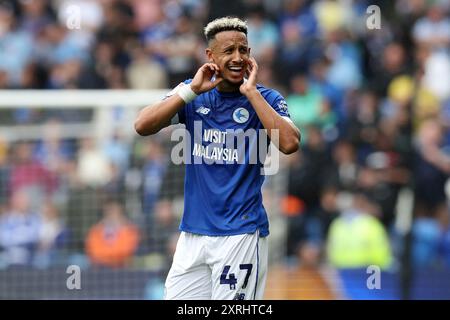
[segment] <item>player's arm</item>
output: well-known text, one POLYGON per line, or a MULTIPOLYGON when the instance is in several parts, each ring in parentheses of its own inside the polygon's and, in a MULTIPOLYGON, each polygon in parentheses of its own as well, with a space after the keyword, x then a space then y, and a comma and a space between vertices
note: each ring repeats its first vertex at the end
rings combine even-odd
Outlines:
POLYGON ((249 79, 241 85, 240 90, 242 94, 246 96, 252 105, 265 129, 271 138, 271 130, 278 130, 279 134, 278 149, 285 154, 290 154, 298 150, 301 136, 298 128, 292 122, 278 114, 268 103, 257 89, 256 86, 257 64, 253 57, 249 59, 249 79))
POLYGON ((185 103, 180 96, 181 95, 175 94, 160 102, 150 105, 141 110, 134 124, 136 132, 140 135, 145 136, 154 134, 158 132, 163 128, 168 126, 171 124, 171 120, 175 115, 185 104, 185 103))
POLYGON ((219 69, 217 65, 213 63, 206 63, 199 68, 191 83, 179 87, 177 92, 169 97, 152 105, 150 105, 141 110, 134 124, 135 130, 139 135, 146 136, 154 134, 160 131, 161 129, 170 125, 172 119, 180 109, 181 109, 198 95, 204 92, 211 90, 223 80, 219 75, 219 69), (211 81, 212 75, 216 75, 215 81, 211 81))

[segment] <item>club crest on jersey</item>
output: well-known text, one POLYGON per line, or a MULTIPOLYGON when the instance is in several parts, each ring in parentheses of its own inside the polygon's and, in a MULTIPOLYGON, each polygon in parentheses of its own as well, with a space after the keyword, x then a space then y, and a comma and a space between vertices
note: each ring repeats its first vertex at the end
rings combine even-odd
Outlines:
POLYGON ((209 114, 210 110, 210 109, 204 106, 200 106, 200 107, 196 109, 196 112, 200 114, 206 115, 209 114))
POLYGON ((233 120, 236 122, 241 124, 247 122, 249 118, 249 113, 247 109, 240 107, 241 108, 237 108, 233 113, 233 120))

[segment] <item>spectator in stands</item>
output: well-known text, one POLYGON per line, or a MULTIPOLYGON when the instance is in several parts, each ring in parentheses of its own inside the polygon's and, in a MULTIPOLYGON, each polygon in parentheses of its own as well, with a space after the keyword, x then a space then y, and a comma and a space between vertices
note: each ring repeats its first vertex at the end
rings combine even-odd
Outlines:
POLYGON ((0 51, 0 70, 7 72, 8 85, 12 87, 19 85, 22 72, 30 62, 32 57, 33 43, 32 35, 22 30, 18 29, 18 22, 14 14, 14 10, 11 3, 3 2, 0 5, 0 45, 2 49, 0 51))
POLYGON ((450 156, 446 153, 443 144, 442 128, 438 120, 433 118, 424 121, 419 129, 415 146, 416 158, 414 165, 415 193, 416 199, 419 205, 423 207, 426 212, 431 212, 435 211, 440 203, 444 202, 446 198, 444 190, 446 180, 450 171, 450 156))
POLYGON ((135 13, 129 1, 107 1, 102 3, 103 14, 104 20, 96 34, 97 38, 102 41, 112 42, 120 53, 124 50, 127 43, 130 38, 136 38, 134 19, 135 13))
POLYGON ((292 77, 297 74, 305 72, 309 64, 313 59, 313 57, 318 56, 319 52, 314 40, 307 37, 302 37, 300 28, 297 21, 289 20, 282 24, 280 32, 281 34, 281 38, 275 56, 278 57, 276 64, 277 71, 276 76, 278 81, 284 85, 289 86, 292 77))
POLYGON ((102 198, 107 197, 114 197, 118 201, 124 204, 127 198, 127 192, 125 182, 125 176, 123 171, 115 164, 111 162, 110 166, 111 178, 106 184, 101 187, 99 191, 102 198))
POLYGON ((165 153, 164 155, 164 150, 159 141, 149 139, 144 148, 144 163, 142 169, 143 184, 142 185, 142 205, 144 214, 148 217, 154 216, 154 207, 159 198, 161 188, 167 167, 167 161, 165 153))
POLYGON ((280 92, 283 96, 287 96, 288 95, 287 88, 279 83, 276 79, 276 73, 274 68, 275 67, 270 64, 263 64, 259 66, 261 66, 261 70, 259 71, 258 76, 259 82, 263 85, 267 87, 271 87, 280 92))
POLYGON ((374 60, 372 68, 375 76, 372 78, 371 85, 378 95, 385 96, 389 85, 394 78, 401 75, 406 75, 411 74, 407 62, 407 56, 404 48, 401 43, 393 42, 385 46, 382 53, 379 57, 374 57, 374 60))
POLYGON ((93 226, 88 233, 86 240, 86 251, 93 264, 110 267, 123 267, 129 264, 139 244, 139 233, 138 229, 124 214, 122 205, 115 201, 107 201, 103 207, 103 216, 102 220, 93 226))
POLYGON ((111 136, 111 137, 105 139, 105 140, 101 145, 101 149, 104 154, 108 159, 109 162, 116 166, 119 172, 119 176, 123 176, 129 166, 130 156, 130 146, 123 131, 119 129, 115 129, 111 136))
POLYGON ((41 140, 36 143, 33 153, 33 157, 49 171, 59 175, 64 175, 68 161, 73 159, 75 151, 73 146, 69 142, 64 140, 61 138, 62 130, 62 124, 58 119, 54 118, 47 121, 44 126, 44 132, 41 140))
POLYGON ((93 138, 86 138, 81 141, 81 146, 78 152, 78 161, 77 159, 78 166, 77 170, 78 174, 78 178, 82 185, 90 187, 97 187, 102 186, 109 182, 111 178, 111 168, 109 159, 97 146, 96 140, 93 138))
POLYGON ((304 215, 301 228, 300 229, 300 240, 297 246, 299 260, 302 265, 308 267, 317 267, 323 261, 324 247, 330 225, 339 215, 337 199, 338 197, 338 189, 333 186, 324 186, 320 196, 320 203, 318 207, 313 210, 310 214, 304 215))
MULTIPOLYGON (((439 222, 441 227, 440 246, 440 252, 442 252, 444 265, 445 267, 450 268, 450 213, 448 204, 444 204, 446 205, 441 206, 438 217, 439 222)), ((447 184, 447 188, 450 186, 447 184)), ((447 190, 448 193, 450 190, 447 190)))
POLYGON ((149 247, 152 252, 157 252, 163 254, 167 253, 166 248, 169 244, 171 238, 173 234, 177 234, 178 226, 179 222, 175 215, 173 211, 173 205, 170 201, 166 200, 161 200, 156 203, 154 211, 153 224, 149 225, 147 229, 149 241, 149 247))
POLYGON ((84 47, 74 39, 68 31, 68 29, 65 25, 61 25, 55 22, 46 25, 43 31, 43 40, 40 44, 40 54, 39 58, 42 59, 42 63, 45 63, 51 66, 62 64, 75 60, 78 61, 86 61, 87 57, 87 53, 84 47))
POLYGON ((282 5, 283 6, 279 18, 280 27, 286 22, 290 20, 294 21, 299 24, 301 35, 308 38, 318 38, 319 32, 317 17, 314 11, 312 2, 305 0, 293 0, 289 1, 285 1, 282 5))
POLYGON ((446 14, 446 7, 440 3, 435 3, 428 8, 426 16, 418 20, 414 26, 412 33, 414 38, 418 45, 429 46, 436 50, 441 49, 448 50, 448 46, 450 43, 450 20, 446 14))
POLYGON ((262 4, 250 8, 248 19, 249 32, 248 33, 249 45, 252 49, 252 54, 259 63, 260 65, 270 63, 274 60, 274 56, 279 40, 279 31, 275 24, 267 18, 267 14, 262 4))
POLYGON ((293 164, 290 169, 290 175, 288 181, 288 193, 290 197, 285 213, 289 215, 289 222, 287 230, 288 242, 288 255, 298 255, 300 243, 309 242, 321 242, 316 239, 321 236, 321 232, 319 224, 315 215, 319 205, 320 192, 325 182, 328 174, 324 169, 331 161, 329 151, 319 128, 312 125, 309 129, 309 137, 301 153, 297 153, 293 155, 292 160, 293 164))
POLYGON ((329 102, 330 106, 330 110, 333 110, 337 117, 336 122, 345 123, 347 116, 347 111, 344 107, 344 91, 334 84, 329 81, 328 77, 329 65, 330 61, 325 57, 322 57, 317 59, 309 66, 310 82, 311 87, 318 88, 321 95, 329 102))
POLYGON ((100 148, 97 147, 96 142, 91 136, 80 140, 80 147, 77 155, 75 159, 67 164, 66 179, 67 177, 67 201, 65 205, 64 217, 68 228, 71 234, 70 249, 77 252, 81 252, 84 248, 84 241, 91 226, 99 220, 101 211, 101 204, 104 200, 105 195, 108 191, 113 192, 117 191, 117 185, 114 180, 115 176, 114 168, 109 161, 100 148))
POLYGON ((328 260, 332 266, 343 269, 348 268, 362 268, 371 265, 376 265, 383 269, 390 267, 392 260, 391 250, 387 233, 383 226, 375 216, 379 214, 379 210, 378 206, 361 193, 354 193, 347 198, 339 216, 332 222, 330 227, 327 242, 327 252, 328 260))
POLYGON ((19 5, 21 10, 20 29, 36 37, 43 29, 46 25, 51 23, 55 20, 54 12, 48 2, 44 0, 35 0, 31 1, 19 1, 19 5))
POLYGON ((36 267, 47 267, 53 264, 58 263, 62 256, 60 251, 67 243, 69 235, 67 230, 59 214, 58 208, 50 201, 46 201, 43 205, 41 213, 41 223, 39 231, 39 237, 36 255, 33 262, 36 267))
POLYGON ((353 11, 349 3, 329 0, 318 0, 313 5, 313 11, 318 23, 318 26, 322 34, 326 36, 329 33, 333 32, 351 24, 353 20, 353 11))
POLYGON ((321 233, 319 241, 325 242, 326 238, 328 234, 331 223, 339 216, 339 208, 338 204, 339 188, 334 185, 326 185, 321 189, 320 200, 320 206, 315 214, 319 221, 321 230, 320 234, 321 233))
POLYGON ((112 71, 114 60, 116 56, 116 52, 112 43, 108 41, 99 40, 94 45, 92 49, 90 61, 84 64, 79 76, 78 85, 81 89, 106 89, 108 83, 107 79, 112 71))
MULTIPOLYGON (((356 89, 361 86, 362 81, 361 62, 360 52, 355 44, 351 41, 351 37, 346 29, 339 29, 327 33, 323 45, 323 51, 330 62, 327 78, 330 83, 343 90, 350 91, 356 89)), ((315 54, 319 57, 319 52, 315 54)))
POLYGON ((162 14, 162 3, 158 0, 151 0, 145 1, 135 0, 131 0, 130 5, 132 6, 135 17, 134 21, 136 26, 139 31, 141 31, 157 22, 157 21, 162 14))
POLYGON ((167 40, 174 31, 174 25, 171 25, 169 20, 164 11, 161 11, 161 14, 157 18, 157 20, 142 31, 140 35, 145 49, 147 53, 155 58, 162 63, 164 63, 166 57, 164 53, 161 49, 167 40))
POLYGON ((26 190, 29 195, 32 207, 36 208, 40 206, 44 199, 52 197, 58 186, 58 177, 44 167, 43 165, 33 158, 33 144, 28 142, 19 142, 14 146, 12 162, 10 174, 10 192, 13 194, 21 190, 26 190))
POLYGON ((126 76, 128 84, 131 89, 164 89, 169 87, 167 71, 160 62, 159 62, 151 55, 147 55, 144 48, 139 45, 134 45, 131 51, 131 61, 126 70, 126 76))
MULTIPOLYGON (((320 128, 331 126, 335 123, 335 115, 329 104, 324 99, 318 87, 312 85, 306 74, 295 74, 291 81, 290 89, 291 94, 287 97, 286 101, 288 105, 292 121, 300 128, 306 128, 312 125, 318 126, 320 128)), ((305 130, 304 135, 304 141, 308 140, 308 130, 305 130)))
POLYGON ((191 17, 187 15, 182 15, 175 22, 173 33, 167 38, 162 41, 159 46, 156 47, 157 51, 156 54, 165 57, 164 60, 168 74, 169 83, 169 87, 174 87, 187 78, 189 78, 196 71, 198 51, 202 44, 196 33, 195 33, 193 21, 191 21, 191 17))
POLYGON ((42 223, 38 213, 34 212, 31 205, 30 198, 26 191, 22 190, 13 193, 11 197, 9 209, 0 216, 0 248, 1 256, 0 263, 7 266, 12 265, 31 265, 39 243, 39 233, 42 223))
POLYGON ((412 226, 412 238, 411 259, 412 267, 417 270, 426 268, 437 267, 439 260, 439 252, 441 243, 442 231, 440 227, 439 222, 436 218, 437 215, 429 214, 425 211, 416 210, 416 217, 412 226))
POLYGON ((358 160, 356 152, 355 146, 348 141, 344 139, 337 142, 332 150, 332 162, 326 167, 325 180, 324 185, 334 185, 343 190, 354 190, 358 177, 358 174, 362 167, 358 160))
POLYGON ((324 169, 324 168, 328 167, 331 161, 329 150, 319 128, 315 126, 310 126, 309 131, 310 135, 302 151, 304 151, 296 155, 297 159, 295 165, 291 168, 288 189, 290 195, 296 196, 304 202, 306 211, 311 212, 318 206, 319 202, 320 191, 328 176, 324 169))
POLYGON ((450 86, 446 85, 450 82, 450 53, 443 51, 433 51, 426 48, 422 49, 424 53, 422 68, 423 72, 423 76, 421 79, 421 89, 430 93, 440 102, 449 101, 450 95, 450 86))
POLYGON ((0 89, 7 89, 9 86, 9 80, 7 72, 3 70, 0 70, 0 89))
POLYGON ((373 151, 373 147, 377 139, 379 132, 379 123, 380 118, 378 101, 377 96, 374 92, 367 91, 361 93, 357 99, 358 99, 356 110, 349 110, 349 117, 346 125, 347 129, 346 135, 351 143, 359 152, 358 158, 363 160, 369 152, 373 151))
POLYGON ((9 145, 7 141, 4 141, 0 136, 0 214, 4 212, 8 205, 9 196, 10 164, 9 154, 8 153, 9 149, 9 145))

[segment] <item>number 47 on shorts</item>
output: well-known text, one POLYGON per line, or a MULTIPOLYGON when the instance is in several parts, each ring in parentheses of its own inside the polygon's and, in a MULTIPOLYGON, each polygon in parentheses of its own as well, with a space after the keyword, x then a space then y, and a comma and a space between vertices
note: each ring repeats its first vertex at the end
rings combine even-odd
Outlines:
MULTIPOLYGON (((232 273, 228 274, 231 267, 230 265, 225 265, 220 278, 220 284, 226 284, 230 286, 230 290, 235 290, 237 281, 238 281, 234 273, 232 273)), ((249 278, 250 277, 253 266, 252 264, 240 264, 239 266, 240 270, 245 270, 247 271, 245 277, 242 287, 244 290, 247 286, 249 278)))

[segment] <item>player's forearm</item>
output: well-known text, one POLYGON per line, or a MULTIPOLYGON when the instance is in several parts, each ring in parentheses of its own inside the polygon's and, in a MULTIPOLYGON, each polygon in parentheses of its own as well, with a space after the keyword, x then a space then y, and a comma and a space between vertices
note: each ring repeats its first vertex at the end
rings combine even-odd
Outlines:
POLYGON ((136 132, 140 135, 145 136, 154 134, 158 132, 163 128, 169 125, 172 119, 175 115, 185 104, 178 94, 176 94, 164 100, 157 103, 153 105, 148 106, 141 110, 134 124, 136 132))
POLYGON ((280 151, 286 154, 292 153, 298 150, 300 141, 300 132, 297 127, 278 114, 267 102, 257 89, 246 95, 255 110, 261 122, 271 138, 272 130, 278 130, 279 136, 278 147, 280 151))

